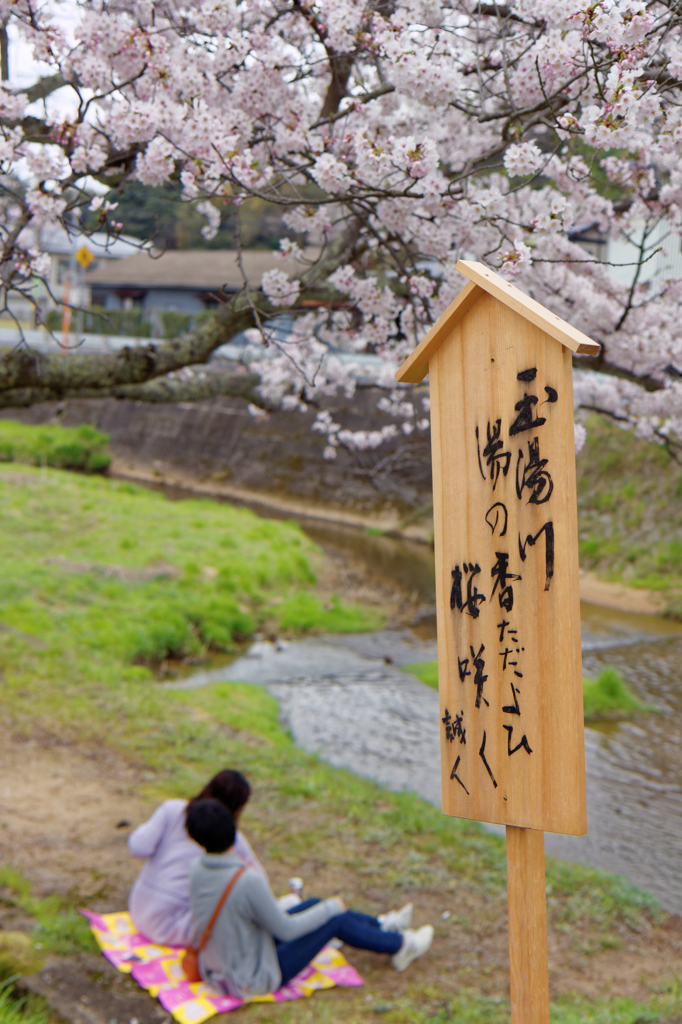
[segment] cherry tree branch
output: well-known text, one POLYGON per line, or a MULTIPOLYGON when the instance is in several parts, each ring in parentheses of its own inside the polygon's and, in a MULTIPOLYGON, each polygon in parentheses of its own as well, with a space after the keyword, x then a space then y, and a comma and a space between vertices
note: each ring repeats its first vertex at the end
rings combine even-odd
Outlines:
POLYGON ((17 388, 0 391, 0 408, 25 408, 41 402, 71 399, 95 399, 111 398, 132 400, 155 404, 204 401, 218 397, 238 397, 266 410, 268 406, 256 391, 261 379, 257 374, 220 371, 201 374, 194 373, 190 376, 159 378, 141 384, 84 388, 44 387, 17 388))
POLYGON ((214 351, 244 329, 254 326, 252 308, 242 305, 242 300, 218 312, 214 322, 200 330, 177 339, 109 352, 81 354, 72 353, 67 357, 56 351, 52 353, 37 352, 24 345, 0 355, 0 397, 9 392, 49 392, 51 396, 64 397, 75 392, 95 392, 102 394, 116 388, 142 384, 186 367, 207 362, 214 351))

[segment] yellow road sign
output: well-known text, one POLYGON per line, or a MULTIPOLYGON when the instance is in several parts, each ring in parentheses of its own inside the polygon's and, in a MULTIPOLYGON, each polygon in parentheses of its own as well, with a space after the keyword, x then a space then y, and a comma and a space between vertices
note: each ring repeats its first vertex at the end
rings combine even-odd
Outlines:
POLYGON ((92 263, 95 258, 94 254, 85 246, 82 246, 77 252, 75 257, 80 266, 85 270, 92 263))

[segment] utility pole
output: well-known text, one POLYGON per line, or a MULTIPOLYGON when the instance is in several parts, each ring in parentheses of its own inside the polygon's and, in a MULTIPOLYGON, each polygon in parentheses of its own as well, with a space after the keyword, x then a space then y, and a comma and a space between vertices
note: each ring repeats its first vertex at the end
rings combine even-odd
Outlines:
POLYGON ((9 44, 7 28, 7 20, 3 19, 0 23, 0 76, 3 83, 9 81, 9 44))

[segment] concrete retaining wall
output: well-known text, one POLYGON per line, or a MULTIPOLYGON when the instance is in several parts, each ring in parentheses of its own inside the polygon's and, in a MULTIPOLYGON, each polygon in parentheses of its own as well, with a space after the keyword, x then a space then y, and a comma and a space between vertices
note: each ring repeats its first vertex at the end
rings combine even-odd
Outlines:
MULTIPOLYGON (((87 422, 110 434, 118 471, 148 469, 161 478, 180 473, 184 479, 213 480, 258 492, 291 496, 311 504, 370 514, 391 510, 403 517, 431 502, 430 433, 402 436, 374 451, 352 453, 338 448, 336 461, 326 461, 322 454, 327 443, 326 436, 310 430, 315 413, 272 413, 265 421, 251 417, 244 402, 237 399, 218 399, 207 403, 162 405, 109 400, 75 400, 42 404, 26 410, 3 410, 1 417, 31 423, 60 422, 68 426, 87 422)), ((334 417, 351 430, 379 429, 391 420, 375 408, 381 392, 361 389, 351 401, 328 405, 334 417)), ((418 389, 416 399, 428 392, 418 389)))

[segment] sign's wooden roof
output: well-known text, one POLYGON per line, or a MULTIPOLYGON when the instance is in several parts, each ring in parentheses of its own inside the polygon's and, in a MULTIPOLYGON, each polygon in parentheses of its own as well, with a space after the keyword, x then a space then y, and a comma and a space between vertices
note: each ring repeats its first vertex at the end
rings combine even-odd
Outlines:
POLYGON ((403 383, 419 383, 427 375, 429 359, 445 340, 455 326, 472 307, 483 292, 489 293, 572 351, 580 354, 597 355, 600 350, 600 345, 522 292, 502 277, 480 262, 459 260, 455 268, 467 278, 469 282, 416 348, 396 372, 396 381, 403 383))

